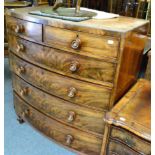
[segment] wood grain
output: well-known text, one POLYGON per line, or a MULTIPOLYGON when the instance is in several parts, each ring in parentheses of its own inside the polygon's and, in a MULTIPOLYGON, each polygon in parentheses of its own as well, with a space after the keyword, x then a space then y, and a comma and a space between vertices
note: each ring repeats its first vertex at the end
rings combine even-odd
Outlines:
POLYGON ((99 155, 100 149, 101 149, 102 139, 96 137, 92 135, 73 128, 71 128, 56 121, 44 115, 30 106, 28 105, 16 95, 14 95, 14 100, 15 108, 17 115, 21 117, 28 122, 35 128, 48 137, 65 146, 77 151, 79 151, 79 155, 80 154, 99 155), (68 138, 68 136, 71 136, 73 139, 67 142, 68 138), (29 111, 28 114, 23 113, 26 111, 29 111))
POLYGON ((125 145, 117 141, 110 139, 109 145, 108 148, 107 155, 140 155, 140 154, 133 150, 129 148, 125 145))
POLYGON ((140 153, 147 154, 147 155, 151 154, 151 147, 150 143, 139 137, 133 134, 126 130, 116 127, 113 126, 111 130, 111 134, 110 135, 113 139, 117 139, 117 140, 122 142, 123 143, 124 143, 129 147, 140 153))
POLYGON ((125 35, 123 40, 124 42, 121 48, 123 49, 120 63, 120 68, 118 72, 119 73, 116 86, 115 85, 116 89, 114 102, 118 101, 129 89, 137 80, 140 70, 143 54, 143 53, 147 39, 147 36, 143 35, 142 34, 142 33, 146 33, 146 27, 142 27, 142 28, 137 29, 128 33, 125 35))
POLYGON ((42 67, 51 71, 79 79, 88 81, 89 82, 98 83, 103 85, 107 84, 108 85, 112 85, 115 73, 116 64, 98 60, 86 57, 81 56, 77 54, 73 54, 58 50, 37 44, 9 35, 8 39, 10 48, 15 54, 28 61, 42 67), (18 46, 22 44, 24 46, 24 50, 18 51, 18 46), (75 67, 75 71, 71 71, 72 67, 75 67))
POLYGON ((16 35, 20 35, 18 36, 23 37, 30 38, 37 41, 42 41, 42 25, 40 24, 35 23, 22 20, 12 17, 8 16, 6 16, 7 25, 6 23, 6 25, 8 34, 13 33, 16 35), (17 33, 14 31, 16 27, 17 26, 21 26, 23 27, 23 31, 18 33, 17 33))
POLYGON ((31 105, 36 108, 40 111, 49 116, 60 121, 65 124, 73 126, 82 130, 82 129, 92 133, 100 136, 101 137, 103 136, 104 128, 104 123, 103 119, 104 115, 104 112, 97 112, 83 107, 77 106, 65 101, 55 97, 47 94, 27 83, 16 75, 14 73, 13 76, 13 88, 18 94, 21 98, 31 105), (25 89, 27 90, 26 94, 20 93, 25 89))
POLYGON ((109 101, 111 89, 110 88, 92 84, 77 80, 68 78, 64 76, 47 71, 28 63, 19 58, 15 56, 10 53, 10 66, 12 71, 30 83, 45 91, 46 92, 71 102, 77 104, 81 105, 98 110, 102 110, 100 111, 107 110, 109 107, 109 101), (72 94, 74 96, 69 98, 69 94, 71 94, 70 88, 71 90, 72 88, 76 88, 76 92, 72 94), (19 73, 19 71, 22 67, 23 73, 19 73))
POLYGON ((107 113, 105 119, 109 124, 113 124, 116 126, 120 126, 125 129, 148 141, 151 141, 151 86, 149 81, 142 79, 140 79, 124 96, 111 111, 112 112, 107 113), (122 121, 120 118, 120 117, 124 119, 122 121), (138 115, 137 113, 138 110, 138 115))
POLYGON ((93 35, 90 34, 73 31, 66 30, 64 29, 56 28, 48 26, 44 26, 44 42, 47 44, 52 46, 53 47, 64 50, 70 52, 77 53, 79 54, 97 58, 102 59, 109 57, 114 58, 112 57, 117 58, 119 46, 119 38, 110 37, 93 35), (74 40, 76 40, 77 36, 81 41, 81 47, 80 45, 79 49, 75 50, 71 48, 71 45, 74 40))

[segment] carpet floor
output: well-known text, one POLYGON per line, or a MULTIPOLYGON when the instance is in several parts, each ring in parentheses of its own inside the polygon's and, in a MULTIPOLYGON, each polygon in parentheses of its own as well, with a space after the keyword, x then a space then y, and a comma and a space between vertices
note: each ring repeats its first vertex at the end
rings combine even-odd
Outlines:
POLYGON ((62 147, 47 139, 39 133, 35 131, 32 127, 25 123, 21 125, 20 125, 16 119, 16 115, 14 111, 13 104, 12 87, 11 74, 9 70, 8 60, 9 59, 5 58, 4 71, 5 69, 4 75, 5 73, 5 88, 4 92, 5 98, 5 103, 4 118, 5 116, 4 123, 5 130, 4 137, 4 143, 5 155, 76 155, 62 147))

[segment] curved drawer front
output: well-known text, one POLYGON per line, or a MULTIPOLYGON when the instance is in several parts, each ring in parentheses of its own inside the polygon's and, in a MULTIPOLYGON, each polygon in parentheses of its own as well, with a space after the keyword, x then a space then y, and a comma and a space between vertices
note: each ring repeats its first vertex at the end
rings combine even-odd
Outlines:
POLYGON ((88 83, 73 79, 68 78, 64 76, 47 71, 28 63, 22 60, 15 56, 10 53, 10 62, 11 70, 24 79, 32 84, 49 93, 74 103, 78 104, 103 111, 104 110, 108 109, 110 97, 111 89, 109 88, 88 83))
POLYGON ((84 80, 96 83, 98 82, 99 83, 108 82, 109 84, 113 83, 115 72, 115 68, 116 64, 112 63, 105 62, 90 58, 81 56, 79 55, 50 48, 33 43, 22 39, 17 38, 13 36, 9 35, 9 45, 14 53, 28 61, 29 61, 47 69, 56 72, 73 77, 84 80))
POLYGON ((33 40, 41 42, 42 40, 42 25, 40 24, 35 23, 22 20, 16 18, 10 17, 7 16, 6 21, 7 19, 7 27, 8 33, 13 33, 25 38, 25 37, 28 38, 33 39, 33 40))
POLYGON ((116 139, 124 143, 133 149, 141 153, 149 155, 147 154, 151 154, 151 147, 150 143, 138 137, 133 134, 128 132, 128 131, 115 127, 113 127, 111 131, 111 137, 116 139))
POLYGON ((107 155, 141 155, 135 151, 134 151, 126 146, 122 144, 117 141, 111 140, 110 138, 109 142, 108 146, 109 145, 107 149, 109 149, 107 151, 107 155))
POLYGON ((100 59, 109 57, 114 58, 116 58, 118 54, 119 46, 119 41, 117 38, 105 36, 98 36, 86 33, 79 32, 75 31, 72 31, 64 29, 56 28, 48 26, 44 26, 44 42, 49 45, 56 48, 65 50, 71 52, 79 53, 79 54, 88 56, 98 58, 100 59))
POLYGON ((99 155, 100 153, 102 141, 102 137, 101 139, 94 136, 73 128, 69 127, 58 122, 44 115, 43 114, 24 103, 20 98, 15 95, 14 96, 14 97, 15 108, 17 115, 21 117, 28 122, 34 127, 44 134, 50 138, 63 145, 77 151, 81 152, 85 154, 94 155, 99 155))
POLYGON ((93 110, 89 110, 88 108, 81 107, 65 101, 47 94, 34 87, 27 83, 23 80, 18 77, 17 75, 13 74, 13 87, 15 91, 19 94, 19 96, 34 107, 38 109, 40 111, 53 118, 68 124, 68 125, 72 125, 81 129, 92 132, 95 134, 98 133, 103 135, 104 129, 104 123, 103 118, 104 112, 97 112, 93 110))

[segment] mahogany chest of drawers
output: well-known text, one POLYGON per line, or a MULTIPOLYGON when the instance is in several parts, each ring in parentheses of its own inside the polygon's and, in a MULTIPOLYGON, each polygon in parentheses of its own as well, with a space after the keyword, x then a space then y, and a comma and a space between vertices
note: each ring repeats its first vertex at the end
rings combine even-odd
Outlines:
POLYGON ((121 17, 113 19, 103 20, 97 20, 93 19, 81 22, 72 22, 33 15, 29 15, 29 11, 44 8, 38 7, 10 10, 7 14, 7 26, 10 55, 9 53, 10 66, 12 73, 14 96, 14 103, 16 112, 20 122, 27 121, 35 128, 57 142, 75 151, 79 154, 97 155, 102 154, 104 139, 103 135, 105 126, 103 119, 106 111, 109 111, 120 97, 136 82, 146 38, 144 35, 147 33, 148 21, 131 18, 121 17))
POLYGON ((107 123, 106 127, 110 128, 109 133, 109 138, 107 138, 107 147, 106 154, 109 155, 117 154, 122 155, 151 155, 151 86, 150 82, 143 79, 140 79, 129 91, 117 104, 111 111, 106 113, 105 120, 107 123))

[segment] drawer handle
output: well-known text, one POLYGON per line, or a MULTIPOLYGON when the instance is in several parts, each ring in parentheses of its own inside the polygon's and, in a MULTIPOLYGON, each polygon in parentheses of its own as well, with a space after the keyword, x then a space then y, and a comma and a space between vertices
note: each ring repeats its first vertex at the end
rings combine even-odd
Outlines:
POLYGON ((72 49, 77 50, 81 47, 81 39, 80 41, 78 34, 76 39, 72 41, 71 45, 72 49))
POLYGON ((28 94, 28 88, 27 87, 20 90, 21 97, 22 96, 24 96, 28 94))
POLYGON ((20 74, 25 73, 25 68, 21 66, 17 68, 17 73, 20 74))
POLYGON ((67 145, 71 145, 71 143, 72 143, 74 139, 72 135, 67 135, 66 138, 66 143, 67 145))
POLYGON ((69 89, 68 97, 72 98, 75 97, 75 96, 77 92, 76 88, 72 87, 69 89))
POLYGON ((18 52, 22 51, 23 52, 25 48, 23 44, 18 44, 17 47, 16 51, 18 52))
POLYGON ((71 63, 70 66, 70 71, 72 72, 76 72, 77 71, 79 67, 79 63, 76 61, 75 61, 71 63))
POLYGON ((75 112, 71 111, 70 110, 68 118, 68 122, 73 122, 75 118, 75 112))
POLYGON ((17 33, 23 33, 24 31, 24 26, 22 25, 16 25, 14 28, 14 32, 17 33))

